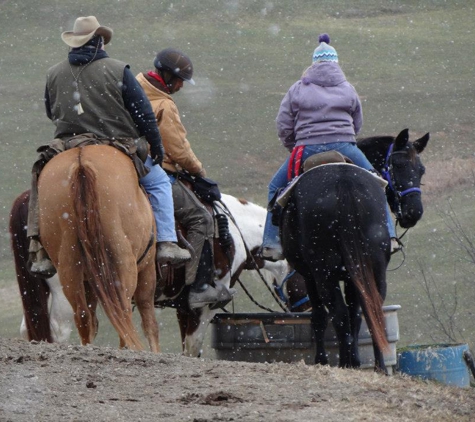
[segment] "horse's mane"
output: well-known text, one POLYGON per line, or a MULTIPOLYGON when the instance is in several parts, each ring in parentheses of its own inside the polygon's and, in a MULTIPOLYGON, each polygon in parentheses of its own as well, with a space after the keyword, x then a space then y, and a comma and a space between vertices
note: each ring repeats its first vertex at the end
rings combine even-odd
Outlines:
POLYGON ((386 136, 376 136, 361 138, 357 139, 357 145, 361 148, 366 148, 364 147, 377 149, 378 145, 384 145, 384 149, 390 148, 389 147, 389 145, 394 142, 395 138, 394 136, 390 136, 384 135, 386 136))
MULTIPOLYGON (((387 150, 391 144, 395 141, 396 137, 387 135, 382 136, 375 136, 362 138, 357 140, 357 144, 360 148, 364 149, 365 147, 369 148, 372 147, 377 149, 377 144, 384 145, 384 150, 387 150)), ((407 151, 409 155, 409 159, 413 162, 417 156, 417 152, 411 141, 406 144, 408 148, 407 151)))

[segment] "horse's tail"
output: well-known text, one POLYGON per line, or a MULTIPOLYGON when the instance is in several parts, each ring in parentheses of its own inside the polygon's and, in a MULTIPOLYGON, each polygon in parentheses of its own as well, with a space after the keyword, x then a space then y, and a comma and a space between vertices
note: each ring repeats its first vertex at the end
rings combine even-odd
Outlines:
POLYGON ((349 195, 346 190, 338 193, 340 203, 338 208, 341 213, 339 220, 340 224, 339 231, 339 235, 341 240, 343 261, 353 283, 359 292, 364 316, 373 340, 381 351, 388 349, 389 345, 386 335, 385 328, 385 321, 383 309, 383 299, 378 289, 369 247, 359 232, 360 225, 358 221, 362 212, 358 199, 353 195, 349 195))
POLYGON ((137 350, 143 347, 128 311, 131 305, 126 299, 118 276, 118 272, 114 263, 117 259, 112 256, 112 248, 107 244, 99 209, 95 171, 81 162, 82 149, 78 148, 78 165, 71 176, 71 186, 75 219, 77 223, 77 232, 84 269, 91 288, 97 296, 106 314, 127 348, 137 350))
POLYGON ((13 254, 16 272, 23 308, 28 337, 28 341, 44 341, 52 343, 53 341, 50 325, 50 321, 48 309, 48 302, 49 288, 44 278, 32 275, 28 270, 28 254, 29 242, 26 234, 26 230, 28 217, 28 207, 30 195, 30 191, 25 191, 15 199, 10 213, 9 228, 11 236, 11 246, 13 254))

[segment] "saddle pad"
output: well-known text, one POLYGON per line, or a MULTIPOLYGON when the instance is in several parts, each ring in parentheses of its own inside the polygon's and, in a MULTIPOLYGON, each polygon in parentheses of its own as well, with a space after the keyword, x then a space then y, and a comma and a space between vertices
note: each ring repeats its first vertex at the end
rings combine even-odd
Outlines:
MULTIPOLYGON (((280 206, 285 207, 289 199, 290 195, 296 184, 302 175, 296 177, 286 186, 282 192, 278 197, 276 201, 280 206)), ((325 166, 353 166, 363 169, 353 164, 347 163, 343 163, 337 162, 339 163, 334 163, 322 164, 316 167, 312 167, 305 172, 308 172, 320 167, 325 166)), ((380 177, 380 176, 370 171, 365 170, 373 177, 376 178, 382 188, 385 189, 388 184, 388 182, 380 177)))

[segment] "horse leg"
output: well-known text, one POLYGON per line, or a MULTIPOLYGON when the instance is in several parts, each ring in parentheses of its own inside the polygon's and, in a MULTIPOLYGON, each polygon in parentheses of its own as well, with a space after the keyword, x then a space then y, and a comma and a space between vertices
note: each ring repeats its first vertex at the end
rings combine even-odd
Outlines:
POLYGON ((346 368, 353 368, 360 367, 358 363, 353 361, 352 357, 352 353, 355 347, 355 343, 358 339, 353 338, 348 310, 344 302, 341 294, 339 294, 335 305, 330 307, 330 313, 332 316, 332 322, 336 332, 339 344, 339 352, 340 356, 339 367, 346 368))
POLYGON ((349 313, 343 297, 339 282, 338 277, 328 277, 329 271, 322 271, 322 273, 315 273, 316 279, 321 282, 316 284, 323 304, 327 307, 329 315, 336 333, 339 345, 339 367, 346 368, 352 368, 355 363, 351 360, 352 351, 354 347, 354 343, 358 339, 354 339, 352 335, 349 313))
POLYGON ((95 329, 93 319, 86 301, 84 285, 82 281, 75 281, 71 278, 66 276, 60 269, 58 272, 59 278, 66 281, 64 289, 64 293, 70 304, 73 310, 75 324, 80 338, 81 344, 86 345, 93 342, 95 335, 95 329))
POLYGON ((209 309, 209 307, 200 308, 201 313, 194 312, 189 315, 188 320, 187 329, 184 341, 184 355, 192 357, 201 357, 205 335, 211 321, 218 311, 209 309))
POLYGON ((21 336, 27 340, 45 341, 50 342, 54 341, 50 328, 48 309, 48 299, 49 289, 43 278, 30 274, 27 268, 29 241, 27 237, 26 229, 28 222, 28 207, 30 192, 26 191, 16 198, 11 209, 9 225, 9 229, 11 236, 11 244, 19 290, 22 302, 23 312, 24 316, 20 330, 21 336))
POLYGON ((353 340, 350 355, 350 363, 351 367, 360 367, 361 363, 359 355, 359 334, 362 320, 359 294, 353 283, 348 278, 345 282, 345 299, 348 309, 350 321, 351 333, 353 340))
POLYGON ((72 331, 73 317, 73 312, 71 306, 63 293, 62 288, 57 275, 56 275, 46 280, 49 287, 51 300, 49 313, 50 317, 50 323, 53 340, 57 342, 67 342, 69 339, 72 331))
POLYGON ((94 321, 95 315, 91 313, 86 296, 86 291, 85 280, 82 267, 79 253, 74 253, 80 249, 77 244, 69 242, 62 242, 58 257, 52 254, 52 258, 56 268, 58 269, 58 276, 62 286, 64 294, 71 306, 74 316, 75 323, 82 345, 86 345, 92 343, 95 336, 97 325, 94 321))
MULTIPOLYGON (((156 353, 160 352, 159 337, 159 327, 155 315, 154 296, 156 285, 156 274, 153 262, 139 272, 138 277, 137 288, 134 294, 135 302, 141 316, 142 326, 143 331, 148 341, 149 345, 151 351, 156 353)), ((155 253, 148 255, 153 259, 155 253)))
MULTIPOLYGON (((317 290, 316 285, 311 276, 308 275, 304 277, 306 283, 308 295, 310 299, 312 307, 311 318, 312 327, 315 335, 316 349, 315 364, 328 365, 328 357, 325 350, 324 337, 327 325, 327 312, 321 300, 317 290)), ((303 275, 299 270, 299 274, 303 276, 303 275)))
POLYGON ((311 320, 315 335, 316 349, 315 364, 328 365, 328 357, 325 350, 324 337, 328 321, 327 320, 327 312, 322 302, 318 298, 318 301, 313 301, 312 304, 311 320))
MULTIPOLYGON (((118 302, 123 308, 121 309, 123 329, 116 329, 119 335, 119 348, 128 348, 132 350, 143 350, 136 328, 133 322, 132 311, 132 298, 134 297, 141 316, 145 315, 146 321, 142 320, 142 328, 145 333, 145 328, 150 331, 147 333, 152 336, 152 341, 151 349, 155 348, 157 352, 159 348, 158 341, 158 324, 156 327, 156 332, 154 333, 153 322, 150 321, 150 313, 152 313, 156 323, 154 312, 154 296, 156 284, 156 279, 148 279, 148 287, 147 281, 143 281, 142 285, 138 288, 138 275, 136 262, 131 252, 127 250, 128 246, 121 249, 120 245, 116 245, 116 250, 111 254, 121 257, 121 261, 116 265, 117 278, 121 283, 121 290, 116 293, 119 295, 118 302), (132 334, 136 339, 129 341, 132 334), (154 340, 153 335, 157 335, 154 340), (125 336, 128 336, 127 341, 125 336)), ((150 343, 150 339, 146 332, 147 339, 150 343)))
POLYGON ((178 307, 176 311, 180 332, 181 338, 182 352, 184 352, 185 339, 188 321, 189 311, 185 311, 185 310, 178 307))

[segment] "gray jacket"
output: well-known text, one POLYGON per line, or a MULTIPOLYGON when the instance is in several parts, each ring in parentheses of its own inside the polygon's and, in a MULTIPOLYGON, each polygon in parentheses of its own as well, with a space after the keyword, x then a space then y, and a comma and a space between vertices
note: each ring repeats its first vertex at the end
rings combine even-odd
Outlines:
POLYGON ((276 121, 279 139, 288 150, 292 150, 296 146, 322 144, 338 142, 356 142, 355 136, 361 128, 363 120, 361 102, 355 89, 347 80, 338 63, 332 62, 322 62, 314 64, 307 69, 301 79, 292 85, 282 101, 279 110, 276 121))

